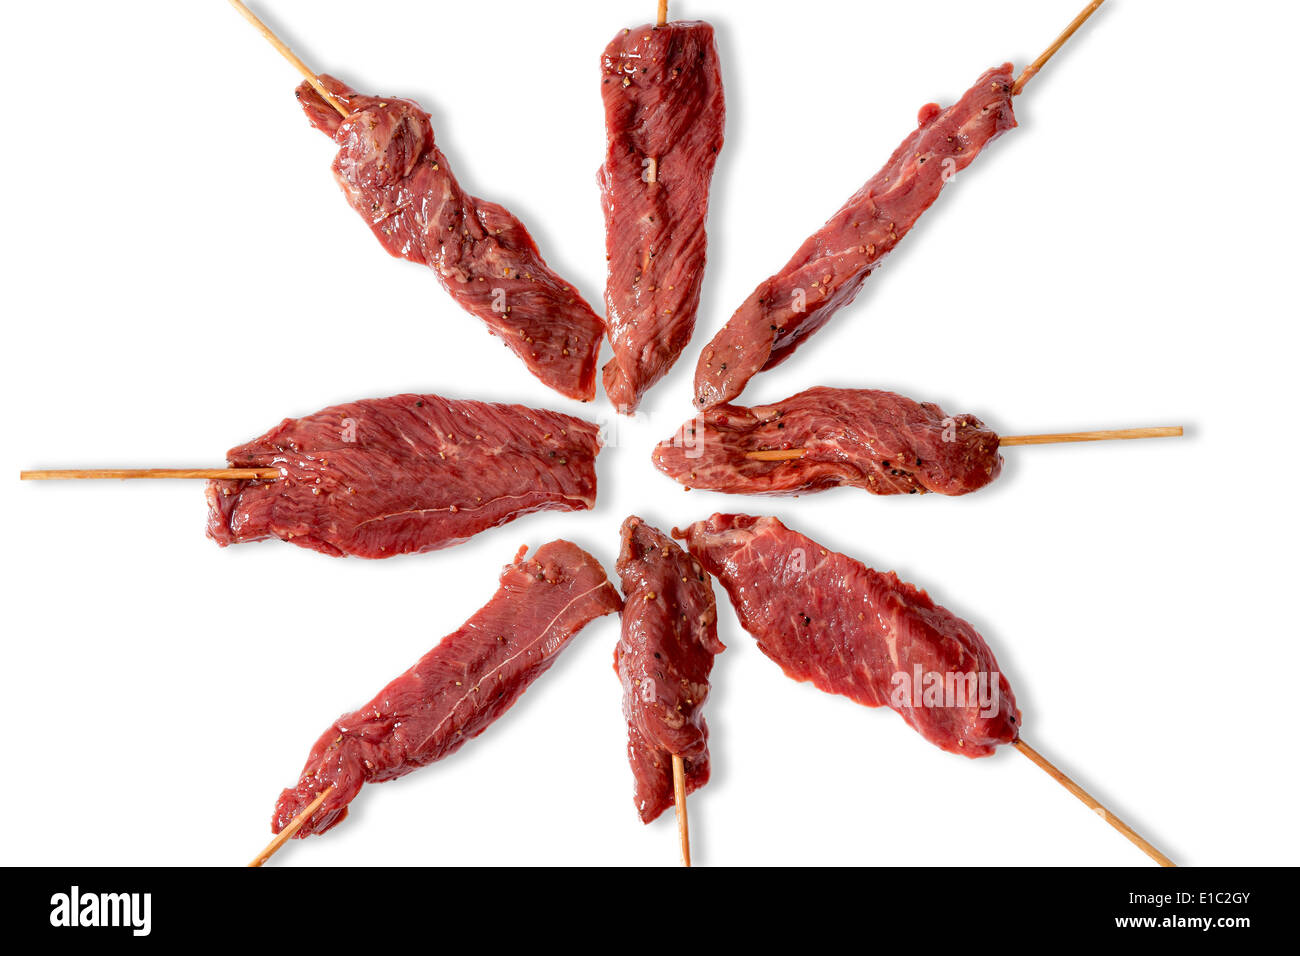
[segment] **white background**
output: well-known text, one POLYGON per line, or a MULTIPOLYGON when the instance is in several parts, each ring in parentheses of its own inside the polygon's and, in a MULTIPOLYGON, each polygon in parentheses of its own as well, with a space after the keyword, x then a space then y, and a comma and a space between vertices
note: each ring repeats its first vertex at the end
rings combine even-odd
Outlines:
MULTIPOLYGON (((874 498, 855 490, 771 501, 686 492, 650 467, 649 448, 689 415, 690 380, 700 348, 745 296, 882 164, 928 100, 951 103, 990 65, 1031 60, 1075 13, 1082 0, 900 3, 675 1, 672 12, 717 26, 728 100, 727 140, 713 188, 710 261, 698 334, 682 361, 601 457, 596 511, 524 518, 451 551, 374 562, 332 559, 276 542, 221 549, 207 539, 200 482, 18 483, 20 467, 220 466, 226 449, 328 404, 413 390, 547 406, 607 421, 605 395, 586 408, 547 391, 421 268, 385 256, 332 182, 330 140, 309 128, 292 97, 297 75, 225 3, 9 4, 4 15, 3 284, 3 657, 0 698, 8 739, 0 834, 3 863, 242 864, 268 840, 271 808, 331 719, 363 702, 482 605, 517 546, 569 536, 613 567, 619 522, 632 511, 666 528, 722 510, 766 512, 880 569, 895 569, 981 629, 1017 692, 1028 739, 1181 864, 1261 864, 1294 861, 1296 569, 1294 375, 1297 151, 1291 43, 1300 25, 1294 5, 1112 0, 1016 101, 1020 123, 961 175, 854 304, 784 366, 755 380, 744 400, 772 401, 814 384, 889 388, 982 417, 1002 434, 1184 423, 1185 439, 1008 450, 1003 479, 969 498, 874 498)), ((697 863, 1147 864, 1145 857, 1012 749, 974 762, 929 747, 897 718, 787 680, 739 628, 720 591, 722 640, 708 712, 716 778, 690 802, 697 863)), ((600 304, 605 254, 595 175, 604 146, 597 59, 615 31, 650 19, 653 2, 431 3, 264 1, 256 6, 309 63, 372 93, 411 96, 432 111, 438 140, 469 190, 503 202, 528 223, 549 262, 600 304)), ((632 806, 610 617, 592 625, 504 719, 454 757, 395 783, 366 788, 339 829, 283 850, 280 864, 676 863, 673 816, 643 828, 632 806)))

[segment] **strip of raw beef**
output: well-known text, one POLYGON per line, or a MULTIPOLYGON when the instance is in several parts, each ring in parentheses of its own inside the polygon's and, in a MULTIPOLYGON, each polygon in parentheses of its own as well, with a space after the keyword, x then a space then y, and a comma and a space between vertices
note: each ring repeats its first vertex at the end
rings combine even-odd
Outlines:
POLYGON ((348 805, 364 784, 392 780, 448 756, 503 715, 588 622, 620 609, 620 597, 596 559, 570 542, 559 540, 541 546, 529 560, 523 547, 501 574, 499 590, 484 607, 360 709, 339 718, 317 741, 295 787, 282 791, 271 823, 277 834, 325 788, 335 788, 295 836, 325 832, 345 818, 348 805))
POLYGON ((615 356, 603 369, 604 387, 614 407, 630 415, 646 391, 667 373, 692 338, 706 259, 706 225, 711 177, 723 140, 725 105, 713 27, 695 20, 621 31, 607 47, 602 58, 602 93, 606 115, 607 153, 599 177, 606 228, 608 274, 605 294, 609 336, 615 356))
POLYGON ((842 485, 860 488, 879 495, 926 493, 962 495, 986 486, 1000 474, 999 437, 972 415, 949 416, 934 403, 919 403, 892 392, 815 387, 772 405, 747 408, 726 404, 709 407, 684 424, 675 437, 658 444, 651 458, 661 471, 687 487, 737 494, 787 495, 814 492, 842 485), (803 448, 802 457, 784 461, 764 461, 745 457, 751 452, 803 448))
POLYGON ((479 532, 540 510, 576 511, 592 508, 596 494, 595 458, 601 448, 596 425, 552 411, 415 394, 336 405, 301 419, 287 419, 258 439, 230 450, 227 456, 231 467, 279 467, 281 478, 264 480, 219 480, 208 482, 208 535, 222 545, 277 538, 333 556, 349 555, 372 558, 435 550, 463 542, 479 532))
POLYGON ((624 597, 621 635, 613 663, 623 686, 623 710, 628 726, 628 755, 635 781, 635 804, 643 822, 649 823, 674 804, 673 754, 683 757, 687 793, 707 784, 710 773, 707 726, 703 714, 714 656, 725 649, 717 637, 717 616, 711 578, 694 559, 662 532, 631 515, 622 525, 622 546, 617 565, 624 597))
POLYGON ((673 535, 686 541, 690 552, 724 585, 743 627, 755 637, 761 650, 780 665, 788 676, 871 707, 890 706, 927 740, 944 750, 969 757, 985 756, 1019 736, 1020 716, 1010 687, 986 643, 970 624, 934 603, 924 591, 822 546, 771 517, 717 514, 673 535))
POLYGON ((571 284, 548 269, 526 227, 500 205, 472 197, 461 188, 435 143, 429 116, 411 101, 363 96, 328 75, 320 79, 352 113, 345 119, 304 82, 296 92, 311 125, 331 136, 340 147, 332 169, 347 198, 389 253, 430 267, 459 305, 484 321, 544 384, 569 397, 588 402, 594 398, 596 362, 605 325, 571 284))
POLYGON ((868 276, 938 197, 945 183, 967 166, 997 136, 1016 125, 1011 101, 1013 80, 1010 63, 986 72, 956 104, 945 110, 933 103, 921 108, 918 128, 900 145, 884 168, 863 186, 819 231, 809 238, 781 270, 761 283, 701 353, 695 376, 695 400, 699 408, 735 399, 754 375, 782 363, 806 339, 855 297, 868 276))

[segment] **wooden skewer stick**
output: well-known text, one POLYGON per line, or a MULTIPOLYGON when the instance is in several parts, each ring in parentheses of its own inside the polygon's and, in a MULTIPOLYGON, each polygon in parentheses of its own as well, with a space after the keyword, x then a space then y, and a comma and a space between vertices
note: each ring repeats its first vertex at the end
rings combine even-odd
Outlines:
POLYGON ((795 460, 803 457, 806 449, 800 448, 782 449, 755 451, 746 453, 745 458, 754 460, 777 462, 795 460))
POLYGON ((1184 434, 1182 426, 1170 426, 1081 432, 1015 436, 1006 436, 999 439, 1000 446, 1029 445, 1110 440, 1125 440, 1168 437, 1180 437, 1184 434))
POLYGON ((321 792, 285 827, 270 842, 249 865, 249 867, 260 867, 290 839, 306 822, 335 788, 336 784, 332 784, 321 792))
POLYGON ((1025 85, 1093 14, 1102 4, 1105 0, 1093 0, 1089 4, 1039 57, 1026 67, 1013 84, 1011 92, 1013 96, 1019 95, 1025 85))
POLYGON ((279 479, 279 468, 64 468, 56 471, 18 471, 18 479, 24 481, 50 481, 58 479, 133 479, 137 477, 202 477, 206 479, 228 479, 240 481, 251 481, 255 479, 279 479))
POLYGON ((219 468, 215 469, 78 469, 56 470, 29 470, 20 472, 20 480, 99 479, 227 479, 236 480, 277 479, 282 476, 279 468, 219 468))
MULTIPOLYGON (((999 446, 1035 445, 1044 444, 1112 440, 1126 440, 1183 436, 1182 426, 1156 427, 1014 436, 1002 436, 999 440, 999 446)), ((800 459, 806 452, 801 448, 756 451, 746 453, 745 458, 762 461, 786 461, 800 459)))
POLYGON ((1021 739, 1014 741, 1014 746, 1022 753, 1128 839, 1162 867, 1176 867, 1174 863, 1094 798, 1049 761, 1021 739))
POLYGON ((297 69, 323 99, 344 117, 350 116, 350 112, 321 82, 315 73, 259 18, 240 0, 229 0, 233 7, 267 39, 276 50, 297 69))
POLYGON ((685 867, 691 867, 691 859, 688 816, 687 812, 685 770, 683 758, 679 755, 673 753, 672 761, 674 784, 674 793, 682 862, 685 867))

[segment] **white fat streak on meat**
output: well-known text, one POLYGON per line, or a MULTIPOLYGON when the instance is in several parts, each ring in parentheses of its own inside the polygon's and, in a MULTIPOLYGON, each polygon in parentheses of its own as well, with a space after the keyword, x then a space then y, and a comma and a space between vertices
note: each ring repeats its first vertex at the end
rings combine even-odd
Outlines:
POLYGON ((348 803, 364 784, 394 779, 452 753, 506 712, 529 685, 550 667, 555 657, 588 622, 619 609, 619 596, 596 559, 568 541, 556 540, 538 549, 532 559, 524 560, 525 547, 503 571, 498 589, 488 603, 359 711, 341 718, 317 741, 296 786, 282 793, 276 809, 276 828, 283 827, 312 796, 333 782, 339 788, 299 835, 325 830, 342 820, 348 803), (406 726, 439 714, 436 725, 418 738, 407 738, 406 726), (562 599, 546 621, 529 622, 529 608, 545 607, 562 599), (402 700, 411 700, 417 708, 399 708, 402 700))
MULTIPOLYGON (((553 657, 577 632, 556 632, 563 618, 577 603, 610 586, 607 581, 603 579, 600 583, 576 595, 563 606, 538 633, 531 636, 529 640, 515 644, 513 653, 473 681, 472 689, 468 679, 461 684, 466 689, 435 727, 415 745, 415 750, 422 750, 441 730, 447 722, 457 716, 464 705, 474 706, 480 698, 479 688, 504 672, 509 665, 523 656, 529 656, 536 652, 542 660, 553 657)), ((466 677, 470 676, 467 668, 466 677)))

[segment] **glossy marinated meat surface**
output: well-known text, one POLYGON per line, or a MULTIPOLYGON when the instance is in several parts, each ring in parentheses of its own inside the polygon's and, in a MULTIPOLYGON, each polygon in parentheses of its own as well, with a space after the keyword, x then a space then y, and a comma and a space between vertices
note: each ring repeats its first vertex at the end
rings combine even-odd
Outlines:
POLYGON ((647 25, 618 33, 602 56, 602 94, 606 115, 607 154, 599 176, 605 218, 608 272, 605 296, 609 336, 615 356, 603 369, 604 386, 613 406, 628 414, 636 409, 644 393, 667 373, 690 341, 695 325, 706 258, 706 227, 711 179, 723 138, 725 103, 713 28, 705 22, 672 22, 662 26, 647 25))
POLYGON ((296 93, 311 124, 332 137, 340 148, 332 169, 349 202, 391 255, 429 266, 458 304, 485 322, 542 382, 564 395, 583 401, 594 399, 596 366, 604 324, 573 286, 548 268, 524 225, 500 205, 469 196, 460 186, 435 142, 428 115, 410 100, 364 96, 329 76, 320 79, 351 112, 345 120, 307 82, 296 93))
POLYGON ((479 532, 540 510, 574 511, 592 508, 596 494, 595 458, 601 448, 596 425, 552 411, 415 394, 336 405, 301 419, 287 419, 258 439, 230 450, 227 456, 231 467, 279 467, 280 478, 260 480, 219 480, 208 482, 208 535, 222 545, 276 538, 330 555, 375 558, 435 550, 457 544, 479 532))
POLYGON ((348 805, 364 784, 392 780, 448 756, 499 718, 550 665, 576 634, 592 620, 620 609, 620 598, 597 560, 570 542, 559 540, 541 546, 531 558, 525 559, 525 547, 502 572, 498 591, 484 607, 360 709, 337 719, 316 742, 296 785, 280 794, 272 821, 272 830, 278 833, 326 789, 335 788, 295 836, 301 837, 326 831, 346 817, 348 805))
POLYGON ((791 677, 871 707, 890 706, 924 738, 944 750, 974 759, 1018 738, 1020 718, 1012 691, 987 644, 971 625, 933 602, 923 590, 822 546, 771 517, 717 514, 673 535, 686 541, 689 551, 724 585, 743 627, 756 639, 760 649, 791 677))
POLYGON ((651 458, 658 469, 687 487, 737 494, 789 495, 815 492, 838 486, 857 487, 879 495, 927 493, 962 495, 983 487, 1000 475, 999 437, 972 415, 949 416, 934 403, 920 403, 888 391, 816 387, 771 405, 746 408, 725 403, 707 408, 656 447, 651 458), (745 457, 752 452, 803 449, 801 458, 768 462, 745 457))
POLYGON ((633 515, 622 524, 622 544, 617 566, 624 597, 620 640, 614 655, 615 669, 623 685, 623 708, 628 727, 628 755, 635 782, 635 804, 643 822, 649 823, 674 804, 673 754, 683 757, 687 794, 708 783, 710 772, 707 725, 703 715, 714 656, 725 649, 717 637, 717 614, 711 579, 699 563, 662 532, 633 515))
POLYGON ((938 197, 944 185, 969 164, 997 136, 1016 125, 1011 99, 1012 75, 1010 63, 986 72, 957 103, 945 110, 931 103, 920 110, 918 128, 903 141, 883 169, 864 185, 818 232, 809 238, 781 270, 761 283, 702 352, 695 373, 695 402, 701 408, 735 399, 754 375, 779 364, 856 296, 866 279, 938 197))

